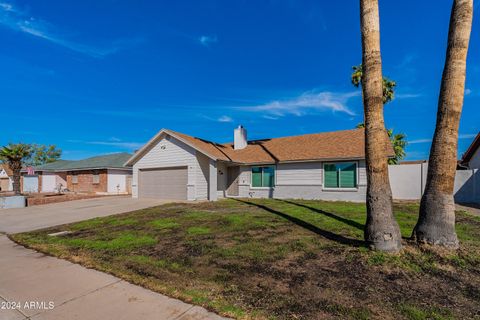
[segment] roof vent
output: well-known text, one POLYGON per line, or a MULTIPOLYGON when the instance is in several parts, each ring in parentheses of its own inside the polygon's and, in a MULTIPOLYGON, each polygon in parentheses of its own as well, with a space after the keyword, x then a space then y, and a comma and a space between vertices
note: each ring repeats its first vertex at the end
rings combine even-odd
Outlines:
POLYGON ((234 150, 244 149, 247 145, 247 132, 245 128, 243 126, 239 125, 238 128, 234 129, 234 150))

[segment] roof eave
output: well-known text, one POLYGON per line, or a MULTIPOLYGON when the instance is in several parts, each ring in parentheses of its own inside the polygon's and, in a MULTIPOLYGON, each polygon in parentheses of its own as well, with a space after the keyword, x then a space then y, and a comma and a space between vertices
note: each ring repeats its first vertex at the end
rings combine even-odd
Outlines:
POLYGON ((338 161, 347 161, 352 160, 354 161, 363 160, 366 158, 363 156, 355 156, 353 157, 345 157, 323 158, 301 159, 296 160, 292 160, 272 161, 261 161, 243 162, 239 162, 227 161, 221 160, 224 162, 228 162, 229 164, 238 165, 256 165, 275 164, 292 163, 315 162, 338 161))
POLYGON ((192 148, 202 153, 212 160, 218 160, 218 158, 213 156, 207 152, 201 149, 175 134, 175 133, 168 129, 163 128, 129 159, 124 164, 124 166, 133 166, 139 158, 145 154, 154 143, 160 138, 162 134, 167 134, 171 136, 192 148))
POLYGON ((479 132, 474 139, 467 150, 463 155, 461 161, 462 164, 465 165, 469 162, 475 153, 476 151, 480 146, 480 132, 479 132))
MULTIPOLYGON (((126 167, 112 167, 108 166, 110 167, 95 167, 75 168, 70 168, 50 169, 35 169, 35 171, 40 172, 62 172, 75 171, 96 170, 119 170, 128 171, 132 170, 132 168, 126 167)), ((21 173, 27 172, 27 170, 22 170, 21 173)))

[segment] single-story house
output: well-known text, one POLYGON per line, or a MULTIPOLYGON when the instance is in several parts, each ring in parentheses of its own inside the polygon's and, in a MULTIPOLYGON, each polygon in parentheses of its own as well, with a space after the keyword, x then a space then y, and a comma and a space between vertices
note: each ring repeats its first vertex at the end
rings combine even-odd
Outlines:
POLYGON ((225 197, 266 197, 364 201, 366 196, 366 183, 364 129, 357 129, 260 140, 248 141, 246 129, 240 126, 234 130, 234 142, 221 144, 166 129, 160 131, 124 164, 133 168, 132 196, 136 198, 148 197, 166 199, 201 200, 214 200, 225 197))
POLYGON ((123 165, 132 155, 128 153, 117 153, 115 154, 103 155, 75 161, 61 160, 35 167, 33 175, 28 175, 26 170, 22 170, 22 190, 25 192, 57 192, 61 190, 67 189, 72 192, 104 194, 131 194, 131 182, 132 168, 123 165))
POLYGON ((460 159, 460 163, 464 168, 471 169, 479 169, 480 167, 480 131, 476 136, 467 150, 463 155, 461 161, 460 159))
POLYGON ((9 166, 5 164, 0 164, 0 192, 5 192, 12 191, 13 189, 13 173, 9 166))

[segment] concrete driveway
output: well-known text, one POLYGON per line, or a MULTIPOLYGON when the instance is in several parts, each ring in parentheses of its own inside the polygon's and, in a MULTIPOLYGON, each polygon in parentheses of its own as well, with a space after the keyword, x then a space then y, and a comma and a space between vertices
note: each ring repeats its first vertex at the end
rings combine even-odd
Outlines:
POLYGON ((163 204, 169 201, 152 199, 134 199, 130 197, 124 196, 119 197, 115 196, 72 201, 14 209, 0 209, 0 232, 7 233, 15 233, 34 230, 57 225, 73 222, 85 220, 92 218, 122 213, 150 207, 163 204))
MULTIPOLYGON (((182 302, 129 283, 113 276, 77 265, 70 262, 45 255, 16 244, 8 239, 5 234, 0 234, 0 320, 30 319, 34 320, 79 319, 146 320, 150 319, 161 320, 219 320, 223 318, 202 308, 182 302)), ((126 197, 81 200, 21 209, 0 210, 0 230, 9 233, 27 231, 97 217, 121 213, 162 204, 167 201, 151 200, 137 200, 126 197)))

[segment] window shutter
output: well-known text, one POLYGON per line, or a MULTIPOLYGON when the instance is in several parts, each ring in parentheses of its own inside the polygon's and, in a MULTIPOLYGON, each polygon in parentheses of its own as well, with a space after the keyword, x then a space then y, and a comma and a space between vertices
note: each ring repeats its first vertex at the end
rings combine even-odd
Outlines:
POLYGON ((338 188, 339 186, 338 182, 337 167, 335 164, 325 164, 324 167, 324 187, 329 188, 338 188))

